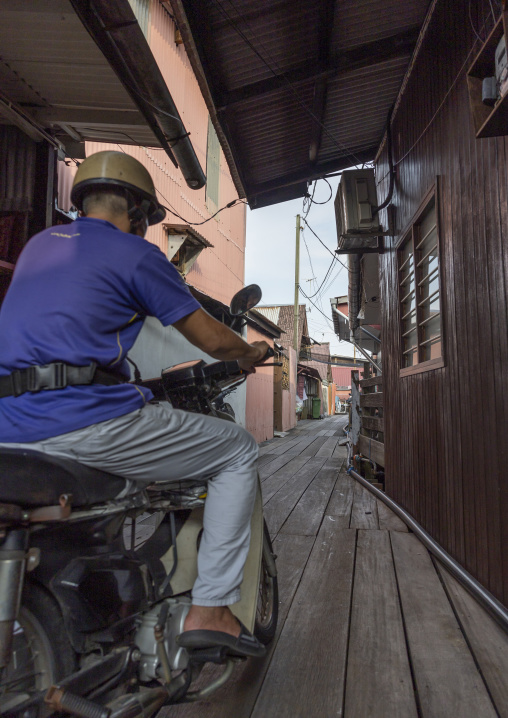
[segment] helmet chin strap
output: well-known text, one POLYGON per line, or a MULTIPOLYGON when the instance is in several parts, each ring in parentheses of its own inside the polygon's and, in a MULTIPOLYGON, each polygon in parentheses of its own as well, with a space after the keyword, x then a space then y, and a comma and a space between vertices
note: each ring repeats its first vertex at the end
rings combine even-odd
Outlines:
POLYGON ((138 227, 145 222, 148 227, 148 213, 150 206, 150 202, 144 199, 143 199, 139 205, 136 205, 131 194, 132 201, 132 205, 128 211, 128 214, 131 226, 130 233, 137 234, 138 227))

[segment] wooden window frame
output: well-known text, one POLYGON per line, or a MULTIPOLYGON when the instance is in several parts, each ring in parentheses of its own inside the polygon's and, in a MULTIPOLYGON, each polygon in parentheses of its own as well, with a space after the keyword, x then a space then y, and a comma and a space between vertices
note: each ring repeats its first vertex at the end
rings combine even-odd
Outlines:
MULTIPOLYGON (((445 327, 443 299, 443 274, 441 256, 440 226, 439 187, 439 178, 436 178, 434 185, 428 190, 408 226, 402 234, 400 239, 395 248, 396 252, 398 311, 399 343, 400 348, 399 355, 399 377, 409 376, 446 367, 445 354, 445 327), (441 329, 441 356, 436 358, 420 362, 412 366, 403 367, 403 352, 404 348, 403 335, 403 328, 401 312, 401 288, 399 278, 399 255, 402 247, 408 239, 413 243, 413 251, 415 271, 415 290, 417 286, 415 240, 415 228, 418 224, 433 198, 435 205, 438 266, 441 329)), ((421 338, 422 332, 417 300, 416 302, 417 353, 420 358, 422 342, 421 338)))

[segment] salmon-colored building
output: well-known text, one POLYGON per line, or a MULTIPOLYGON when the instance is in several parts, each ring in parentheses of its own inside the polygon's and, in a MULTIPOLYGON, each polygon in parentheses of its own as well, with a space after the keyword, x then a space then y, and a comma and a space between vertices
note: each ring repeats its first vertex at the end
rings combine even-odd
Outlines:
MULTIPOLYGON (((140 147, 127 144, 86 143, 86 155, 105 149, 121 150, 137 158, 150 172, 162 204, 173 212, 168 211, 164 222, 148 229, 147 239, 155 244, 175 263, 186 253, 177 244, 185 234, 184 245, 192 244, 199 252, 186 275, 187 283, 228 305, 232 295, 244 285, 246 206, 242 201, 210 218, 215 212, 239 198, 199 87, 183 45, 179 40, 176 26, 168 11, 156 0, 133 0, 131 4, 177 107, 198 159, 207 176, 207 185, 198 191, 188 187, 180 169, 175 167, 166 153, 159 148, 140 147), (200 244, 199 239, 190 235, 188 229, 195 229, 207 243, 200 244)), ((61 201, 68 202, 64 195, 61 201)), ((59 163, 61 170, 66 166, 59 163)))

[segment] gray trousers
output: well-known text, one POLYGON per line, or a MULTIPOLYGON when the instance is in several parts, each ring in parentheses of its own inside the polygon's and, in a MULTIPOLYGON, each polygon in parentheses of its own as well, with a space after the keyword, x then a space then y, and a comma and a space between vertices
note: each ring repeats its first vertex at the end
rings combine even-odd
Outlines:
POLYGON ((208 488, 205 505, 203 531, 198 558, 198 575, 192 593, 194 604, 202 606, 225 606, 240 600, 240 586, 250 541, 250 523, 255 499, 257 478, 256 463, 258 451, 254 438, 235 423, 207 416, 176 410, 165 404, 148 404, 135 412, 46 440, 22 444, 3 444, 3 446, 26 448, 78 461, 84 464, 143 483, 207 480, 208 488))

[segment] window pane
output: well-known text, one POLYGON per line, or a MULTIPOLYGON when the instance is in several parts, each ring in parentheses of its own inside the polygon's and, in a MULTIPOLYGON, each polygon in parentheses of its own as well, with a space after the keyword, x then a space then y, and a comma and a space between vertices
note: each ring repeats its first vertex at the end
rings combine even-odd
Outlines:
POLYGON ((417 320, 415 272, 412 239, 410 235, 400 249, 398 254, 399 264, 399 285, 400 309, 403 359, 402 366, 411 366, 417 362, 417 320))
POLYGON ((421 329, 420 336, 421 347, 420 360, 424 361, 441 356, 441 329, 439 265, 435 199, 432 199, 415 229, 416 238, 416 267, 418 290, 418 321, 421 329))

